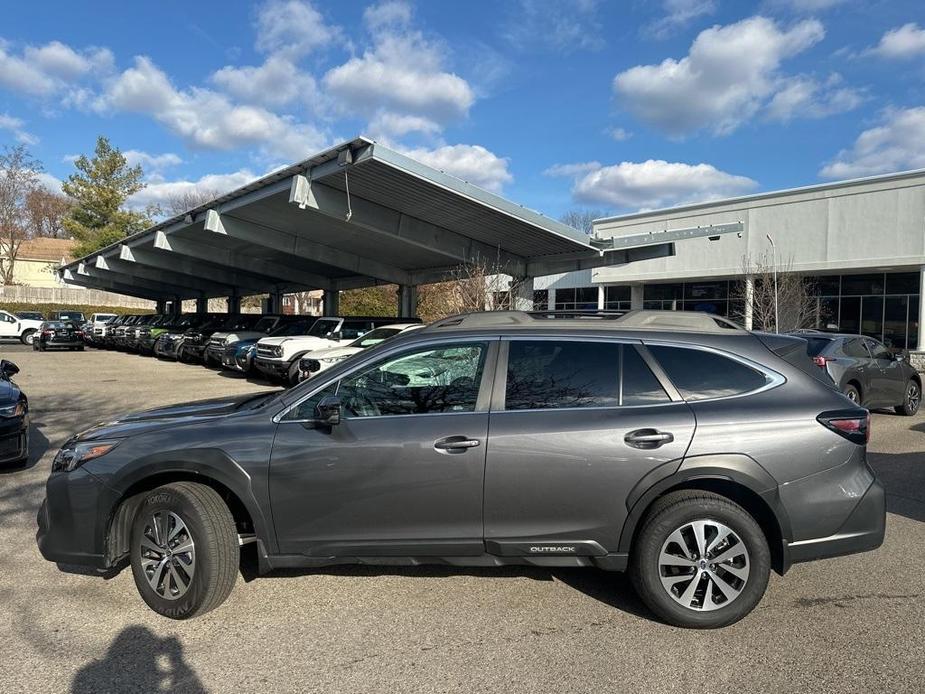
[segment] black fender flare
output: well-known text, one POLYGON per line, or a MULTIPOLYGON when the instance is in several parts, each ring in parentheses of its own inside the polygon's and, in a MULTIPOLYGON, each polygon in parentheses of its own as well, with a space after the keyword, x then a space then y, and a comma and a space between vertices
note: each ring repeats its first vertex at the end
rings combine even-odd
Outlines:
POLYGON ((126 498, 132 491, 152 479, 167 478, 173 475, 192 481, 199 477, 217 482, 233 493, 241 502, 251 519, 257 538, 269 552, 276 552, 276 534, 271 521, 264 513, 263 506, 256 498, 251 477, 244 469, 223 450, 216 448, 195 448, 160 452, 138 459, 127 474, 111 486, 122 498, 126 498))
POLYGON ((767 506, 776 521, 785 544, 787 539, 792 537, 791 527, 788 515, 780 502, 777 481, 755 460, 745 454, 714 454, 688 457, 681 462, 673 461, 653 469, 628 494, 626 503, 628 512, 619 541, 618 552, 629 553, 637 528, 645 513, 654 500, 670 490, 700 480, 715 480, 733 483, 744 488, 761 499, 767 506))

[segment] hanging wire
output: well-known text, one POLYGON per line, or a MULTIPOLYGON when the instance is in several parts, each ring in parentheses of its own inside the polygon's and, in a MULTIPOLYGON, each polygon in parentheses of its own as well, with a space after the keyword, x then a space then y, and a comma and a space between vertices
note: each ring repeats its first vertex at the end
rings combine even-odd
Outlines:
POLYGON ((348 173, 346 168, 344 169, 345 177, 345 182, 347 201, 347 208, 346 221, 349 222, 352 216, 352 211, 350 198, 349 183, 348 173))

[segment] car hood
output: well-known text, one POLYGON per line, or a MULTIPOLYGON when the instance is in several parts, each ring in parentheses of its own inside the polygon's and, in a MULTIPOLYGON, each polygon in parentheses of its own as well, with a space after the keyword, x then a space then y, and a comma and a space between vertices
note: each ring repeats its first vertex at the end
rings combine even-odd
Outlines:
POLYGON ((322 349, 318 349, 307 353, 301 358, 306 359, 313 359, 317 360, 330 358, 347 357, 362 351, 362 348, 349 346, 343 346, 339 347, 333 347, 322 349))
POLYGON ((265 332, 240 330, 242 331, 238 331, 213 334, 212 339, 221 338, 226 344, 248 340, 258 341, 256 340, 267 337, 265 332))
POLYGON ((236 411, 247 401, 272 393, 253 393, 245 395, 196 401, 125 414, 109 422, 102 422, 78 434, 75 439, 80 441, 102 439, 123 438, 156 429, 227 415, 236 411))
POLYGON ((289 337, 269 337, 259 340, 259 345, 285 345, 288 343, 295 343, 299 349, 317 350, 335 346, 339 343, 335 341, 320 337, 310 336, 293 336, 289 337))

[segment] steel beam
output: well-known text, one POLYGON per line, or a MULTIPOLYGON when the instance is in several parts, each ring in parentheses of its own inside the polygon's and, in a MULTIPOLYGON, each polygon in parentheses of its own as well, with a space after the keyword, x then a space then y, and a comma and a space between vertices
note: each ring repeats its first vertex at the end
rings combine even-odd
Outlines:
POLYGON ((297 175, 293 179, 289 202, 303 209, 309 209, 334 219, 345 221, 381 236, 428 250, 459 262, 499 263, 507 274, 520 275, 525 271, 523 258, 450 230, 354 195, 348 196, 346 192, 297 175))
POLYGON ((120 275, 118 280, 114 278, 114 273, 100 269, 79 262, 77 275, 82 275, 90 278, 103 280, 112 279, 124 286, 136 286, 140 289, 160 295, 172 295, 179 296, 185 299, 194 298, 205 295, 205 291, 193 289, 189 287, 175 285, 168 282, 147 280, 135 277, 128 283, 120 275))
MULTIPOLYGON (((204 224, 206 230, 297 257, 336 267, 356 274, 375 278, 390 283, 407 283, 409 273, 399 268, 313 241, 302 236, 277 229, 273 227, 244 220, 219 213, 214 210, 208 210, 204 224)), ((325 289, 333 285, 329 278, 326 286, 319 284, 317 288, 325 289)))
POLYGON ((61 279, 66 283, 86 288, 102 290, 154 301, 164 300, 165 293, 149 292, 134 286, 100 278, 92 278, 88 276, 82 276, 65 267, 60 274, 61 279))
POLYGON ((155 267, 150 267, 142 264, 135 260, 127 260, 120 258, 107 258, 103 256, 96 256, 94 266, 98 270, 123 276, 124 279, 115 278, 126 284, 130 284, 137 278, 154 282, 159 282, 176 287, 183 287, 193 292, 219 293, 228 291, 228 285, 213 282, 155 267))
POLYGON ((193 259, 179 255, 168 256, 151 248, 120 246, 120 258, 125 261, 166 271, 178 275, 202 279, 224 287, 226 294, 233 289, 245 290, 245 292, 262 293, 268 290, 268 286, 275 286, 279 282, 253 276, 245 272, 225 269, 219 266, 197 262, 193 259))

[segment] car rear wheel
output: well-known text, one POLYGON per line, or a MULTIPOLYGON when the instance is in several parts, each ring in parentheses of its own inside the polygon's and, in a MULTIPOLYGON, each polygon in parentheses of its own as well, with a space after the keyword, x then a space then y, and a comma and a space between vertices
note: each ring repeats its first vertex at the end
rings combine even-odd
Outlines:
POLYGON ((296 386, 300 381, 299 358, 296 358, 289 367, 288 371, 287 382, 289 386, 296 386))
POLYGON ((136 587, 147 605, 161 615, 174 619, 186 619, 206 613, 221 604, 231 592, 239 570, 239 546, 234 521, 228 508, 216 491, 206 486, 189 482, 178 482, 154 489, 146 494, 137 511, 133 522, 131 545, 131 564, 136 587))
POLYGON ((860 394, 858 390, 855 386, 849 384, 844 388, 843 393, 848 399, 855 403, 860 404, 860 394))
POLYGON ((895 411, 899 414, 907 416, 914 416, 918 411, 920 406, 922 393, 919 384, 914 380, 910 380, 906 386, 903 404, 895 407, 895 411))
POLYGON ((717 628, 735 623, 752 611, 764 595, 770 571, 770 552, 763 532, 750 514, 727 498, 709 492, 691 490, 672 493, 659 500, 647 514, 633 549, 630 567, 630 577, 640 597, 657 616, 673 625, 690 628, 717 628))
POLYGON ((33 329, 28 329, 22 333, 21 338, 21 342, 26 345, 32 345, 34 341, 36 331, 33 329))

